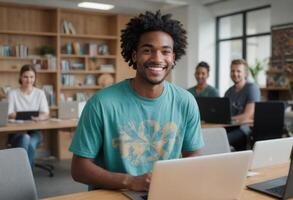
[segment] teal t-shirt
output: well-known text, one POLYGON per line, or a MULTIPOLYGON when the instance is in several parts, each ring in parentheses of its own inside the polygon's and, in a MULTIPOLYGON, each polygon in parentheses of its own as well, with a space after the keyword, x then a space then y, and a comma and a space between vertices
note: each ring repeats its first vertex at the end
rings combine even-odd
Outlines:
POLYGON ((130 80, 126 80, 97 92, 87 103, 83 111, 69 150, 78 156, 95 159, 96 164, 110 171, 115 172, 127 173, 133 175, 140 175, 151 171, 155 161, 159 160, 179 158, 182 151, 193 151, 201 148, 203 145, 198 107, 195 100, 192 95, 185 90, 167 82, 164 82, 164 90, 158 98, 151 99, 138 96, 132 88, 130 84, 130 80))
POLYGON ((196 93, 195 86, 188 89, 189 92, 195 97, 219 97, 219 94, 217 89, 209 85, 207 85, 207 86, 202 92, 198 93, 197 92, 196 93))

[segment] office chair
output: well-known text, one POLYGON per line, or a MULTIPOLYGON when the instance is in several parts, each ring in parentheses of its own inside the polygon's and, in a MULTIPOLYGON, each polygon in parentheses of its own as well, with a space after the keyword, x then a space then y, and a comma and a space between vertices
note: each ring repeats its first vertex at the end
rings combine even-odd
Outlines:
POLYGON ((36 188, 33 176, 26 152, 23 148, 12 148, 10 149, 0 150, 0 193, 1 199, 6 199, 21 200, 25 199, 36 200, 38 199, 37 194, 36 188))
POLYGON ((252 147, 256 141, 272 139, 280 138, 284 136, 285 130, 284 123, 285 109, 285 105, 283 102, 279 101, 270 101, 266 102, 259 102, 255 103, 254 123, 253 126, 252 133, 250 137, 250 142, 252 147))
POLYGON ((203 130, 202 128, 202 133, 205 145, 201 150, 202 155, 206 155, 222 153, 226 153, 230 152, 230 147, 227 136, 226 130, 223 128, 204 128, 203 130))
MULTIPOLYGON (((53 165, 41 162, 39 162, 35 161, 34 166, 35 167, 42 169, 48 172, 48 176, 50 177, 53 177, 54 175, 54 167, 53 165)), ((13 146, 9 143, 9 139, 8 142, 6 146, 8 147, 6 148, 13 148, 13 146)))
POLYGON ((34 166, 38 168, 42 169, 48 172, 49 173, 49 177, 53 177, 54 175, 54 166, 50 164, 45 163, 35 162, 34 166))

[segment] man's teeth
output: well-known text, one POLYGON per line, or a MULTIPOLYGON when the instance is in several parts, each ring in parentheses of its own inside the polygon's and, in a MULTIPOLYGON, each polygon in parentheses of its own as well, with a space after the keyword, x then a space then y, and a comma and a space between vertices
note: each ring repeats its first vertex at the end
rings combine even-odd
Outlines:
POLYGON ((150 69, 156 71, 162 71, 164 69, 160 67, 158 67, 160 68, 156 67, 147 67, 150 69))

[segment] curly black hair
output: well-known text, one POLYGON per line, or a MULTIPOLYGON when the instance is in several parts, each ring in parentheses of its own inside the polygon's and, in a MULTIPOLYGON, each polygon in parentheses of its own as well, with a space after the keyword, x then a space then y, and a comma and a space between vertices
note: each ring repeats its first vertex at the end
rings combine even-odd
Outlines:
POLYGON ((175 61, 181 58, 181 56, 185 54, 185 50, 187 45, 187 40, 186 31, 183 27, 182 23, 178 21, 171 18, 171 14, 162 15, 159 9, 154 13, 147 11, 145 13, 131 19, 129 23, 125 26, 127 27, 121 31, 121 47, 122 51, 121 53, 124 59, 128 64, 129 66, 133 66, 134 69, 136 69, 136 64, 132 60, 132 55, 133 51, 137 50, 139 40, 141 36, 145 33, 153 31, 161 31, 166 33, 170 35, 174 41, 174 45, 173 50, 175 54, 175 61))

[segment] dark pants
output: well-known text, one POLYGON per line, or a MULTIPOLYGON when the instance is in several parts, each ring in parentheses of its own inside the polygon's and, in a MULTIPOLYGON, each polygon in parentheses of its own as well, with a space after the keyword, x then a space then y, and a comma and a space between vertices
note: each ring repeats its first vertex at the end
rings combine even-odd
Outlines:
POLYGON ((243 125, 239 127, 232 127, 225 129, 227 130, 227 134, 229 142, 230 145, 233 146, 236 151, 242 151, 247 149, 249 139, 248 141, 248 139, 251 132, 251 130, 248 125, 243 125))

